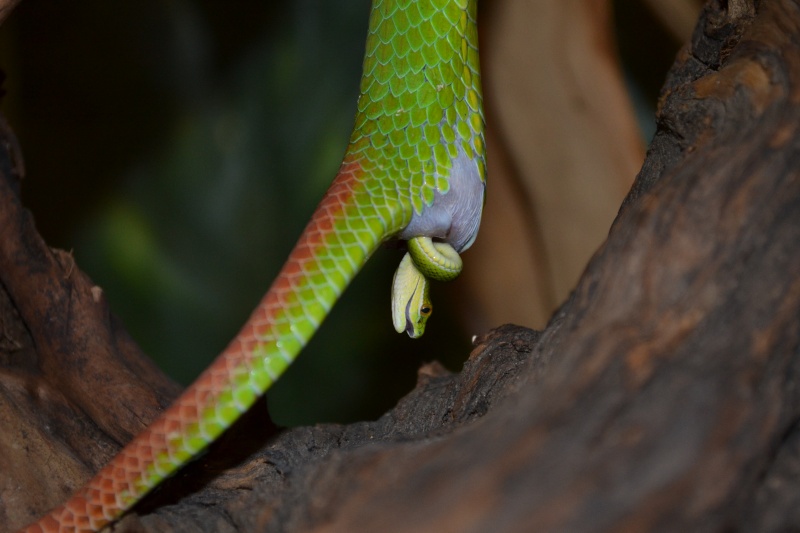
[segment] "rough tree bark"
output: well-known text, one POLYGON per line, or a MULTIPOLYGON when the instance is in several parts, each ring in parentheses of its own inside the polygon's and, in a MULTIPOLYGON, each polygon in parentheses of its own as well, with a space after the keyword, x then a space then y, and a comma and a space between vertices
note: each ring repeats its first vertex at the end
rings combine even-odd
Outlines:
MULTIPOLYGON (((593 258, 572 295, 541 333, 507 325, 479 338, 461 374, 449 374, 434 363, 421 369, 417 388, 378 421, 344 426, 319 426, 276 433, 253 413, 205 456, 172 479, 123 520, 115 531, 742 531, 784 531, 800 527, 800 258, 800 6, 791 0, 713 0, 706 6, 692 39, 672 68, 661 99, 657 132, 644 165, 604 245, 593 258)), ((0 417, 2 524, 13 529, 57 502, 153 417, 176 391, 133 346, 107 309, 101 295, 66 253, 49 250, 34 231, 31 218, 20 206, 18 181, 4 141, 0 185, 0 417)))

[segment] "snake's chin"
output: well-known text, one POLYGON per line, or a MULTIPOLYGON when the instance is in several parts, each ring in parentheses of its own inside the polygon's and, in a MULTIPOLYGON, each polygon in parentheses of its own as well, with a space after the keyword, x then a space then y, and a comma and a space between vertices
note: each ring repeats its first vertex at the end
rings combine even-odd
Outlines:
POLYGON ((477 161, 468 157, 460 146, 458 155, 453 161, 452 170, 449 179, 449 190, 445 193, 435 192, 433 204, 424 208, 422 213, 415 213, 407 227, 398 235, 399 239, 406 240, 419 236, 427 236, 448 243, 459 253, 469 248, 475 240, 480 224, 484 201, 485 183, 481 178, 477 161))

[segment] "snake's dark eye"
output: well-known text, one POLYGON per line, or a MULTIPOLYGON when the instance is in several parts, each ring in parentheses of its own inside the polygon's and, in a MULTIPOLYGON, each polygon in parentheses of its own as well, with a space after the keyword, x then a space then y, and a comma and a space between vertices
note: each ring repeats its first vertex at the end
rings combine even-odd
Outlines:
POLYGON ((420 314, 424 316, 429 316, 432 310, 431 307, 429 307, 425 306, 420 309, 420 314))

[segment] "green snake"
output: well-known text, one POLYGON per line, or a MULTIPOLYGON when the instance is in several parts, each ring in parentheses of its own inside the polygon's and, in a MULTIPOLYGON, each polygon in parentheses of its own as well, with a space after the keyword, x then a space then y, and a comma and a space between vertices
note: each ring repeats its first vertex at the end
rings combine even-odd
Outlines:
POLYGON ((453 280, 461 270, 460 253, 472 244, 477 233, 483 206, 486 176, 484 134, 476 20, 477 0, 373 0, 355 123, 341 168, 274 282, 238 335, 176 402, 63 505, 24 530, 30 532, 95 531, 120 517, 159 483, 207 447, 246 410, 279 378, 313 335, 342 292, 376 249, 387 240, 405 241, 409 246, 392 283, 392 317, 395 328, 416 338, 422 334, 431 311, 428 280, 453 280))

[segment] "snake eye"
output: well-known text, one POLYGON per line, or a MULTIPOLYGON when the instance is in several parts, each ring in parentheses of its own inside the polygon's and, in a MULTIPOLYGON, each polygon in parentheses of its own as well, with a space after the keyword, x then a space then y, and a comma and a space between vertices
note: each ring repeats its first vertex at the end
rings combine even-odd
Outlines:
POLYGON ((425 306, 420 309, 420 314, 424 316, 426 316, 430 315, 432 311, 431 307, 425 306))

